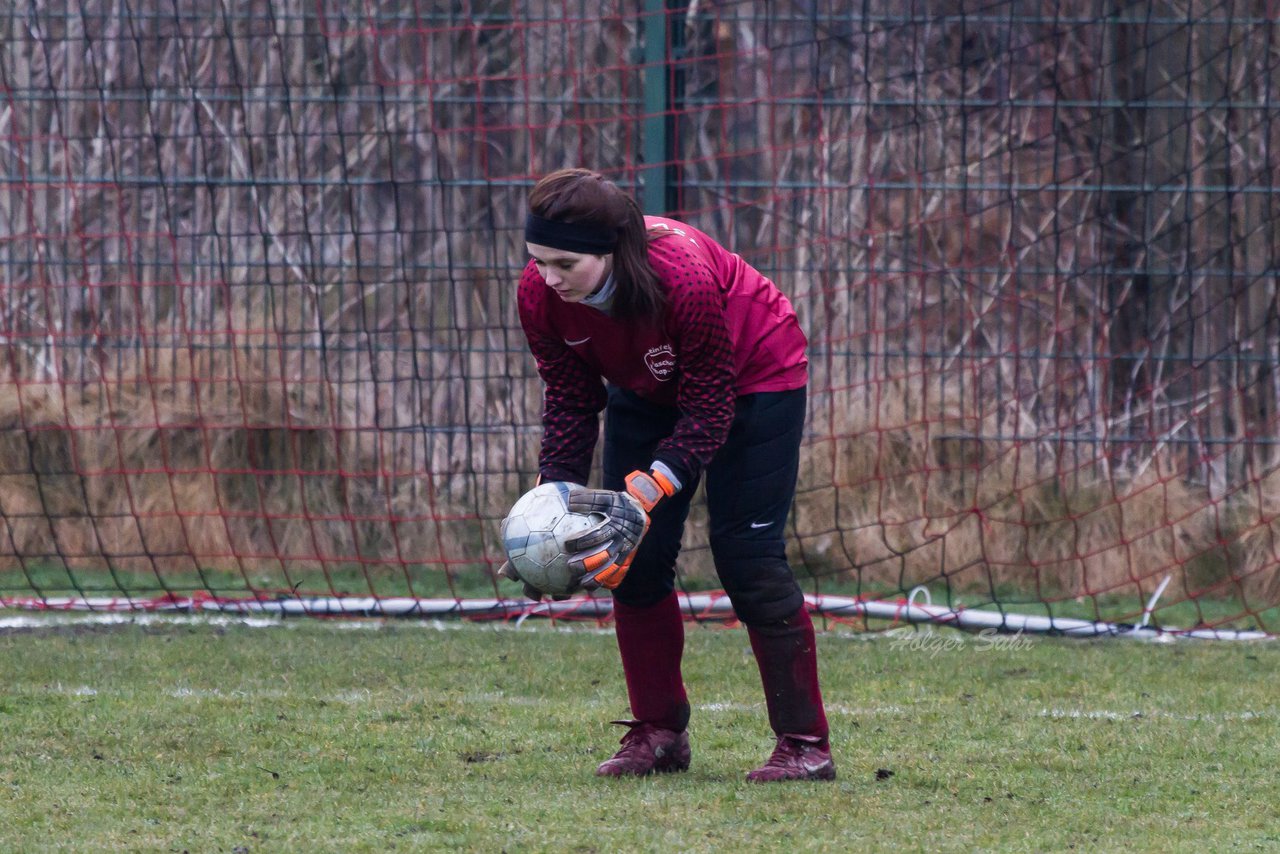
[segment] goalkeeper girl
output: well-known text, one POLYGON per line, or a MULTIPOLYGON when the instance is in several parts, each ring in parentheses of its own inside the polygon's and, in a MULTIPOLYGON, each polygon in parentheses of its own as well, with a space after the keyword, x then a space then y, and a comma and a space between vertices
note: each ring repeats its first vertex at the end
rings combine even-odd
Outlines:
POLYGON ((611 588, 616 636, 633 717, 618 752, 596 770, 602 776, 640 775, 688 768, 690 706, 680 671, 685 628, 675 591, 675 566, 690 502, 700 478, 705 478, 710 544, 718 577, 747 631, 762 680, 776 746, 767 763, 747 775, 753 781, 835 778, 817 669, 814 629, 785 552, 784 529, 795 492, 807 383, 806 341, 790 303, 771 281, 702 232, 675 220, 644 216, 632 197, 599 174, 579 168, 547 174, 531 190, 525 236, 530 259, 518 283, 519 316, 545 388, 539 480, 581 483, 570 497, 571 510, 603 510, 610 518, 578 559, 584 569, 583 586, 611 588), (605 411, 601 490, 586 489, 601 411, 605 411))

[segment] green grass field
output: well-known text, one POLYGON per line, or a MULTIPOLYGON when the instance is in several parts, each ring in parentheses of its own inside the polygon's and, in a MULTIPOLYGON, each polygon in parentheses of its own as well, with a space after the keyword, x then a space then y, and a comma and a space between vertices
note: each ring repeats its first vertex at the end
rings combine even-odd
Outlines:
POLYGON ((379 851, 385 850, 566 851, 833 851, 842 850, 1179 851, 1280 849, 1280 785, 1271 762, 1280 751, 1280 715, 1273 681, 1280 650, 1273 644, 1093 642, 912 633, 871 639, 834 631, 820 635, 820 655, 840 779, 833 784, 749 785, 742 778, 771 748, 756 674, 742 630, 690 627, 686 675, 693 703, 694 766, 688 774, 636 780, 598 781, 591 772, 615 747, 620 731, 606 722, 627 713, 613 639, 608 631, 527 622, 521 627, 453 623, 290 621, 266 626, 174 618, 103 626, 77 621, 3 630, 0 643, 0 850, 379 851))

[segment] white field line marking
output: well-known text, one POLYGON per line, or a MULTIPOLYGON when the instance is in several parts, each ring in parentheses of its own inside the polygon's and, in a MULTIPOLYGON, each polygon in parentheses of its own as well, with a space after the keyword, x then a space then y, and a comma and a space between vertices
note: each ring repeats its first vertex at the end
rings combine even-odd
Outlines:
POLYGON ((1055 719, 1122 720, 1132 720, 1150 718, 1181 721, 1208 722, 1242 721, 1273 718, 1277 715, 1274 709, 1254 711, 1195 713, 1172 712, 1159 709, 1137 709, 1126 712, 1110 710, 1052 709, 1044 709, 1039 713, 1040 717, 1055 719))
MULTIPOLYGON (((278 689, 243 690, 178 686, 164 692, 173 699, 201 701, 248 701, 317 700, 345 705, 359 705, 374 702, 374 693, 367 689, 356 689, 323 696, 309 697, 278 689)), ((503 704, 512 706, 535 707, 544 705, 547 701, 542 697, 489 692, 445 696, 421 691, 388 692, 393 702, 427 702, 445 700, 450 703, 489 706, 503 704)), ((72 686, 54 683, 17 689, 20 693, 66 696, 96 696, 113 694, 112 689, 99 689, 88 686, 72 686)), ((908 709, 895 705, 875 707, 852 707, 841 704, 827 704, 826 710, 829 715, 857 717, 901 716, 909 713, 908 709)), ((763 701, 758 703, 714 702, 695 704, 695 711, 710 714, 733 713, 756 713, 763 709, 763 701)), ((581 706, 591 708, 613 705, 612 701, 583 699, 581 706)))
MULTIPOLYGON (((825 708, 826 714, 853 717, 866 717, 897 716, 909 714, 908 709, 895 705, 875 707, 852 707, 841 704, 826 703, 825 708)), ((762 701, 758 703, 747 704, 743 703, 709 703, 694 705, 695 711, 712 713, 733 712, 747 712, 754 713, 763 709, 764 705, 762 701)))
POLYGON ((79 686, 67 686, 60 683, 42 686, 37 690, 26 693, 38 693, 73 696, 83 696, 90 697, 99 695, 98 690, 90 686, 81 685, 79 686))
MULTIPOLYGON (((1132 711, 1069 709, 1041 709, 1036 716, 1051 719, 1128 720, 1148 718, 1192 722, 1226 722, 1273 719, 1277 717, 1276 709, 1197 713, 1174 712, 1160 709, 1145 709, 1132 711)), ((198 700, 318 700, 345 705, 359 705, 374 702, 373 692, 367 689, 356 689, 318 697, 305 697, 277 689, 249 690, 231 690, 196 688, 181 686, 166 691, 171 698, 198 700)), ((446 696, 449 703, 485 705, 539 706, 545 704, 545 698, 523 695, 508 695, 498 691, 446 696)), ((826 707, 827 714, 851 717, 876 717, 909 715, 912 709, 896 705, 862 707, 828 703, 826 707)), ((18 688, 19 693, 90 697, 102 695, 103 691, 92 686, 53 684, 18 688)), ((694 705, 695 710, 702 713, 755 713, 763 707, 763 703, 709 702, 694 705)), ((391 692, 396 702, 427 702, 442 699, 440 694, 415 691, 391 692)), ((582 700, 583 707, 600 707, 612 704, 597 700, 582 700)))
POLYGON ((284 620, 256 617, 228 617, 221 615, 195 616, 179 615, 162 615, 146 613, 123 613, 81 614, 46 612, 37 614, 0 618, 0 629, 32 629, 67 626, 157 625, 156 624, 221 626, 238 625, 249 627, 271 627, 284 625, 284 620))

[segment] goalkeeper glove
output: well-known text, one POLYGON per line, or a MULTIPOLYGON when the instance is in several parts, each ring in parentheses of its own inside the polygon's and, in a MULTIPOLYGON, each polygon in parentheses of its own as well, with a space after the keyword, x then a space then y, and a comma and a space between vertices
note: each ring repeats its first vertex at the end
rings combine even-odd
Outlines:
POLYGON ((640 502, 646 513, 652 513, 653 509, 663 498, 672 496, 677 490, 675 485, 663 474, 657 471, 646 472, 638 470, 625 477, 626 491, 640 502))
POLYGON ((573 513, 603 513, 607 519, 606 523, 565 544, 575 554, 569 561, 570 566, 581 573, 579 583, 584 589, 593 590, 602 586, 608 589, 616 589, 627 573, 640 543, 649 528, 649 513, 661 499, 674 493, 674 487, 662 475, 636 471, 626 478, 627 490, 623 492, 608 490, 578 489, 569 493, 568 508, 573 513))

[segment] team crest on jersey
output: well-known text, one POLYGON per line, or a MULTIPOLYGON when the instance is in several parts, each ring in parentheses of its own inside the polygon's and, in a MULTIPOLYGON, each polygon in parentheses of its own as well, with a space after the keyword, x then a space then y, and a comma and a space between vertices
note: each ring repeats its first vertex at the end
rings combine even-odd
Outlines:
POLYGON ((674 350, 670 343, 650 348, 645 354, 644 359, 646 365, 655 379, 662 382, 669 381, 675 373, 676 361, 674 350))

